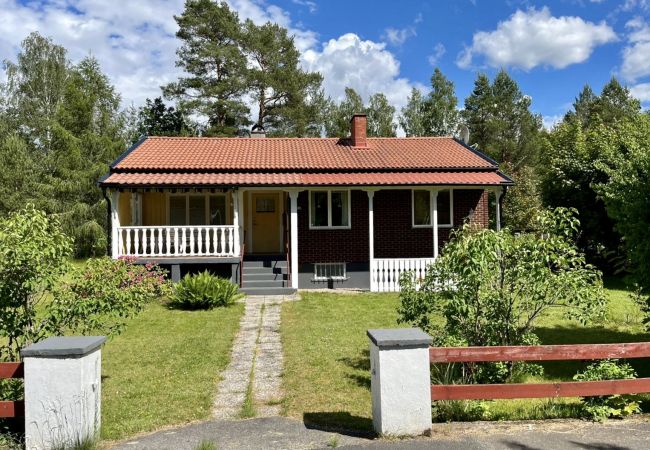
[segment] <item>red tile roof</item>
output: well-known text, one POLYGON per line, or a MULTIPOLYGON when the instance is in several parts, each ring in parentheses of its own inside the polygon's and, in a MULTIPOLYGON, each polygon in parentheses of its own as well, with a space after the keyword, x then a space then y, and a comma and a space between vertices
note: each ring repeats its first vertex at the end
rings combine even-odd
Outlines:
POLYGON ((331 173, 114 173, 101 183, 105 186, 136 186, 158 187, 181 186, 256 186, 285 186, 289 185, 312 186, 345 186, 352 185, 361 186, 390 185, 394 186, 413 185, 489 185, 511 184, 511 180, 495 171, 477 171, 473 172, 461 171, 448 172, 383 172, 331 173))
POLYGON ((350 146, 348 140, 335 138, 231 138, 164 137, 148 137, 112 166, 113 171, 183 170, 202 171, 272 171, 369 170, 418 170, 459 168, 486 169, 496 169, 496 163, 452 138, 445 137, 397 138, 367 138, 368 148, 357 148, 350 146))

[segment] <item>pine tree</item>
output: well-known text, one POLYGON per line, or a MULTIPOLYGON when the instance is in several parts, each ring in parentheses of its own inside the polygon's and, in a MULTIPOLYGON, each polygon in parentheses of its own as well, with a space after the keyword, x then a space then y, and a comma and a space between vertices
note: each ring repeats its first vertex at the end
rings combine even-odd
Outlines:
MULTIPOLYGON (((287 30, 279 25, 268 22, 260 26, 255 25, 250 19, 244 23, 243 44, 244 52, 252 63, 246 73, 246 86, 258 109, 256 124, 263 127, 272 134, 274 130, 281 130, 286 127, 285 123, 290 120, 300 120, 300 116, 310 114, 307 97, 309 93, 316 94, 322 81, 321 75, 315 72, 308 72, 301 70, 299 62, 300 52, 296 49, 293 37, 289 36, 287 30)), ((294 132, 300 132, 300 126, 294 128, 294 132)))
POLYGON ((192 135, 192 131, 191 126, 186 119, 184 114, 173 106, 167 107, 161 97, 157 97, 153 101, 147 98, 144 105, 140 107, 137 112, 136 127, 139 136, 171 136, 192 135))
POLYGON ((241 127, 250 124, 248 117, 249 109, 243 99, 243 95, 247 92, 247 61, 241 45, 243 37, 242 27, 237 14, 224 2, 217 2, 210 0, 187 0, 183 14, 174 17, 179 26, 177 36, 183 44, 177 51, 178 58, 176 64, 188 74, 162 88, 166 98, 178 100, 181 110, 207 118, 205 134, 212 135, 233 135, 241 127))

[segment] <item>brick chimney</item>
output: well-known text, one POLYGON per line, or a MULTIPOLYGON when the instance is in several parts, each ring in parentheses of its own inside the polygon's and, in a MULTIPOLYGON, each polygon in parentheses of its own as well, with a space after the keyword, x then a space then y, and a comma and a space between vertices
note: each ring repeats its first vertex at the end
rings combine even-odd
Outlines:
POLYGON ((366 114, 354 114, 351 120, 351 142, 353 147, 367 147, 367 118, 366 114))

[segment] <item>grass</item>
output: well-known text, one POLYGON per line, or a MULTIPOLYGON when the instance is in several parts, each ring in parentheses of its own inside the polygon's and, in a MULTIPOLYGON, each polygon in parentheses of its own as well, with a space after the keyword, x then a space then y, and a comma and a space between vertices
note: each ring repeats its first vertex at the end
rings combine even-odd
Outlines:
MULTIPOLYGON (((398 326, 396 309, 399 301, 397 294, 335 294, 306 292, 302 301, 283 303, 282 330, 285 359, 284 386, 286 393, 284 408, 286 414, 318 426, 362 430, 372 429, 367 329, 398 326)), ((606 318, 603 322, 584 327, 574 322, 564 319, 560 311, 552 311, 540 320, 536 331, 544 344, 599 343, 650 341, 650 335, 644 332, 640 312, 621 283, 616 280, 607 280, 606 291, 610 301, 606 318)), ((485 402, 486 417, 494 420, 558 418, 576 416, 577 399, 517 399, 485 402)), ((580 361, 543 363, 545 375, 537 380, 531 377, 525 381, 570 380, 577 371, 584 368, 587 364, 580 361)), ((650 376, 650 359, 630 361, 640 376, 650 376)), ((650 404, 644 404, 643 411, 650 412, 650 404)))
POLYGON ((371 428, 370 413, 370 379, 367 328, 396 327, 398 295, 363 293, 347 295, 303 292, 303 301, 284 303, 282 313, 282 338, 285 355, 284 384, 286 395, 284 409, 288 415, 303 419, 306 423, 336 427, 341 426, 357 429, 367 429, 371 428))
POLYGON ((136 433, 150 431, 166 425, 183 423, 209 417, 216 388, 219 374, 228 364, 231 346, 244 306, 239 304, 226 308, 217 308, 207 311, 182 311, 168 308, 158 303, 151 304, 137 317, 129 321, 124 333, 108 342, 103 350, 102 417, 102 439, 120 439, 136 433))

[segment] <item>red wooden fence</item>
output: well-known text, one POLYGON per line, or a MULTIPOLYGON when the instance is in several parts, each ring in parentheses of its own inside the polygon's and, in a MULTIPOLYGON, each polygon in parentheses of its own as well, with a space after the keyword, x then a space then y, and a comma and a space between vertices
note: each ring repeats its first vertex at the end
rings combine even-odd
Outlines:
MULTIPOLYGON (((24 401, 0 401, 0 418, 24 417, 24 401)), ((24 368, 23 363, 11 362, 7 363, 0 363, 0 379, 13 378, 23 378, 24 374, 24 368)))
MULTIPOLYGON (((455 347, 451 348, 433 347, 429 350, 431 363, 517 361, 589 360, 612 358, 639 358, 650 357, 650 343, 625 343, 618 344, 523 346, 465 347, 455 347)), ((462 385, 431 385, 431 400, 507 399, 518 398, 569 397, 623 394, 650 392, 650 377, 628 380, 618 380, 546 383, 462 385)))

